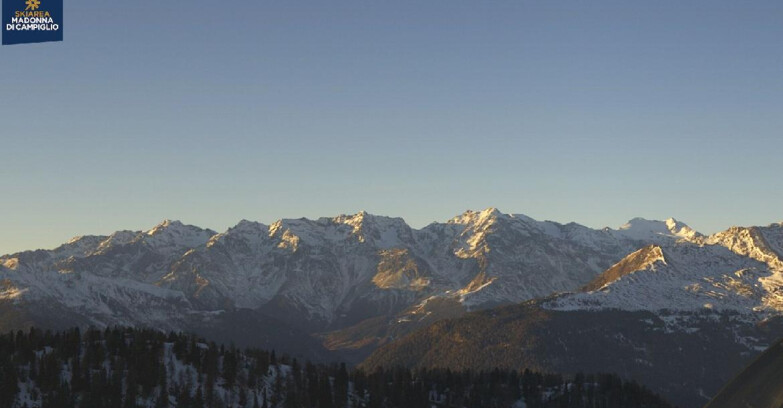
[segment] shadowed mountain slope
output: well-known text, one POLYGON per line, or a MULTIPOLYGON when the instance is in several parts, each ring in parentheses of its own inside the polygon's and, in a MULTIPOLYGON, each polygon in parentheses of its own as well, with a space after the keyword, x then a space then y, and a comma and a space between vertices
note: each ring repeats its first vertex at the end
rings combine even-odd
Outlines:
POLYGON ((705 406, 705 408, 780 408, 783 404, 783 341, 779 341, 763 353, 738 375, 725 386, 712 401, 705 406))

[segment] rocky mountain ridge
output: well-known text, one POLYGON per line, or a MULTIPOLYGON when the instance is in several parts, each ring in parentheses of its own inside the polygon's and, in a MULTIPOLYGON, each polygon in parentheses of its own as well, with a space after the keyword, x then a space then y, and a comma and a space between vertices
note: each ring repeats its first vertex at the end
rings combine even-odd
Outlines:
POLYGON ((593 230, 579 225, 537 221, 522 215, 509 215, 492 208, 482 211, 469 211, 444 223, 435 223, 416 231, 401 219, 371 215, 365 212, 315 220, 299 219, 280 220, 269 226, 244 220, 222 233, 167 220, 146 231, 119 231, 108 236, 80 236, 53 250, 28 251, 0 257, 0 272, 5 288, 0 294, 0 300, 32 303, 46 299, 84 316, 92 325, 147 324, 176 321, 171 315, 160 316, 155 310, 162 302, 175 310, 213 311, 238 308, 263 309, 294 316, 306 326, 337 329, 382 314, 391 315, 437 296, 453 299, 468 309, 521 301, 579 287, 647 239, 657 241, 675 239, 677 235, 666 236, 657 230, 650 230, 645 238, 637 229, 593 230))
POLYGON ((221 233, 168 220, 146 231, 119 231, 108 236, 80 236, 55 249, 30 251, 0 257, 0 330, 35 325, 60 327, 61 323, 98 326, 124 325, 217 332, 228 321, 235 322, 238 311, 249 310, 256 320, 247 325, 283 324, 279 332, 315 334, 329 348, 355 353, 356 362, 376 348, 441 319, 461 316, 467 312, 559 294, 542 305, 552 310, 658 310, 678 308, 691 312, 707 308, 735 311, 755 322, 776 314, 781 307, 780 249, 783 245, 783 226, 735 228, 706 237, 677 220, 653 221, 636 218, 617 229, 592 229, 575 223, 561 224, 491 209, 468 211, 443 223, 433 223, 421 229, 410 228, 402 219, 362 213, 315 219, 284 219, 268 225, 245 220, 221 233), (627 258, 643 248, 652 248, 653 255, 638 265, 627 258), (274 324, 260 316, 274 316, 274 324))

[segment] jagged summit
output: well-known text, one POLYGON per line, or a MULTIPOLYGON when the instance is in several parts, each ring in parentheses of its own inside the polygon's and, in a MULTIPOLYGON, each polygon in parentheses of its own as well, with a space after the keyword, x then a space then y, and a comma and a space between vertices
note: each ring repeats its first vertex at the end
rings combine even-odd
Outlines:
POLYGON ((498 208, 490 207, 480 211, 467 210, 463 213, 449 220, 448 223, 455 224, 478 224, 504 217, 509 217, 497 209, 498 208))
POLYGON ((55 251, 72 249, 70 250, 87 250, 92 247, 93 247, 109 237, 105 236, 93 235, 80 235, 82 236, 77 236, 71 239, 66 243, 55 249, 55 251))
POLYGON ((355 214, 351 215, 342 214, 330 219, 335 223, 352 225, 354 227, 369 223, 405 223, 403 219, 398 217, 391 217, 372 214, 362 210, 355 214))
MULTIPOLYGON (((490 207, 483 210, 469 210, 447 221, 447 224, 481 226, 490 226, 501 220, 510 221, 518 225, 520 223, 551 236, 561 236, 565 233, 564 229, 578 230, 589 229, 583 225, 573 222, 562 224, 552 221, 540 221, 527 215, 519 213, 515 214, 506 214, 494 207, 490 207)), ((692 239, 703 237, 703 235, 691 228, 686 224, 673 218, 669 218, 663 221, 646 219, 641 217, 635 217, 616 229, 606 228, 602 230, 618 237, 643 241, 652 239, 657 242, 659 238, 692 239)))
POLYGON ((260 222, 247 220, 248 219, 242 219, 234 226, 229 228, 229 231, 255 230, 261 228, 266 228, 266 226, 260 222))
POLYGON ((180 221, 176 220, 165 219, 159 223, 154 227, 144 232, 148 235, 154 235, 170 229, 181 229, 186 226, 180 221))
POLYGON ((97 239, 106 238, 101 236, 87 235, 77 235, 79 236, 75 236, 66 242, 65 245, 72 244, 82 241, 97 238, 97 239))
POLYGON ((203 245, 207 243, 211 237, 218 233, 209 229, 205 229, 192 225, 186 225, 179 221, 166 219, 151 229, 136 237, 133 241, 139 241, 154 247, 167 248, 167 250, 178 252, 184 249, 188 249, 203 245))
POLYGON ((242 219, 237 224, 232 227, 230 227, 223 233, 216 234, 210 238, 210 242, 214 243, 228 236, 234 237, 245 238, 253 236, 255 237, 268 235, 269 226, 266 225, 259 222, 242 219))
POLYGON ((335 222, 342 223, 353 227, 353 233, 360 241, 364 242, 368 239, 381 247, 386 248, 403 245, 403 243, 412 241, 412 230, 402 218, 395 218, 370 214, 364 211, 362 211, 351 217, 342 218, 338 217, 334 219, 335 222))
POLYGON ((118 246, 129 244, 144 233, 138 231, 122 230, 113 233, 105 239, 101 241, 96 249, 96 253, 98 252, 105 251, 113 247, 118 246))
POLYGON ((163 233, 184 234, 204 233, 215 234, 217 233, 209 229, 203 228, 193 225, 185 224, 178 220, 165 219, 151 229, 144 231, 144 235, 153 236, 163 233))

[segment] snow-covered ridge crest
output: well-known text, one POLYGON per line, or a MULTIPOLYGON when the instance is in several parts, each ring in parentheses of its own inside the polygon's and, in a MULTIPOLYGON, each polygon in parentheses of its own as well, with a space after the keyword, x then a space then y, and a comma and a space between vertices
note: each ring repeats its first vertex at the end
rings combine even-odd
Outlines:
POLYGON ((692 243, 681 242, 661 249, 666 261, 641 262, 639 252, 632 254, 620 263, 635 266, 618 278, 601 285, 595 284, 588 287, 589 291, 562 295, 548 303, 547 307, 557 310, 596 310, 600 309, 643 310, 661 313, 671 310, 694 311, 705 309, 730 310, 748 315, 763 312, 756 317, 762 318, 769 313, 781 313, 766 301, 767 293, 760 282, 772 273, 762 263, 746 257, 738 256, 724 247, 717 245, 700 246, 692 243))
POLYGON ((494 207, 490 207, 481 211, 467 210, 462 214, 452 218, 447 222, 451 224, 460 224, 464 225, 471 224, 483 224, 487 222, 491 222, 495 220, 499 217, 510 217, 506 214, 504 214, 494 207))
MULTIPOLYGON (((74 280, 59 280, 70 284, 80 277, 93 276, 118 283, 135 282, 128 299, 154 297, 161 293, 156 288, 182 295, 184 308, 212 311, 234 308, 263 309, 295 321, 318 321, 324 327, 343 327, 367 318, 394 315, 428 299, 444 299, 471 309, 518 302, 559 292, 576 291, 639 249, 654 244, 633 272, 607 282, 596 293, 625 293, 616 289, 627 284, 651 290, 665 289, 675 293, 688 285, 692 294, 734 286, 738 293, 753 293, 753 300, 742 304, 745 308, 775 303, 783 283, 751 257, 770 256, 769 265, 777 262, 773 256, 783 244, 771 230, 783 230, 781 226, 769 226, 763 232, 766 252, 729 245, 730 239, 705 238, 677 220, 655 221, 635 219, 619 229, 593 229, 575 223, 561 224, 550 221, 539 221, 522 214, 506 214, 493 207, 479 211, 468 211, 442 223, 433 223, 421 229, 410 228, 403 219, 375 215, 365 212, 314 219, 283 219, 269 225, 243 220, 221 233, 169 220, 143 231, 120 231, 109 236, 86 236, 51 251, 30 251, 0 258, 0 278, 11 279, 14 287, 28 290, 15 299, 60 299, 65 305, 90 304, 101 297, 95 285, 70 293, 55 286, 58 280, 46 280, 52 273, 72 275, 74 280), (735 249, 712 253, 709 249, 704 257, 686 255, 710 247, 724 248, 718 241, 735 249), (652 285, 669 275, 678 286, 652 285), (762 281, 765 294, 743 288, 762 281), (85 297, 66 302, 63 297, 85 297), (754 299, 766 296, 763 304, 754 299), (732 267, 726 270, 722 258, 732 267)), ((132 303, 112 305, 119 316, 136 306, 132 303)))
POLYGON ((148 237, 149 242, 154 242, 155 239, 172 244, 194 247, 205 243, 217 232, 207 229, 203 229, 199 227, 191 225, 186 225, 179 221, 166 219, 151 229, 143 233, 148 237))
POLYGON ((709 237, 704 242, 723 246, 735 253, 765 263, 770 271, 769 276, 762 277, 759 281, 764 290, 764 304, 777 310, 783 310, 783 224, 772 224, 766 227, 733 227, 709 237))
POLYGON ((584 308, 597 309, 648 310, 652 311, 713 309, 734 311, 761 319, 766 316, 783 314, 783 264, 780 250, 783 246, 783 227, 774 224, 767 227, 734 227, 708 237, 697 236, 691 240, 683 239, 661 246, 661 256, 665 255, 665 261, 657 265, 641 261, 641 250, 630 255, 602 275, 622 275, 617 279, 606 279, 598 284, 588 285, 586 293, 567 294, 556 299, 548 305, 554 309, 567 310, 584 308), (628 267, 623 273, 617 273, 618 265, 628 267))
POLYGON ((384 249, 402 245, 404 241, 412 240, 412 230, 402 218, 395 218, 370 214, 365 211, 361 211, 352 215, 343 214, 333 217, 322 217, 316 220, 312 220, 304 218, 296 219, 281 219, 270 225, 268 237, 278 237, 290 244, 295 241, 299 244, 303 244, 311 246, 334 245, 338 243, 344 244, 350 241, 377 245, 384 249))

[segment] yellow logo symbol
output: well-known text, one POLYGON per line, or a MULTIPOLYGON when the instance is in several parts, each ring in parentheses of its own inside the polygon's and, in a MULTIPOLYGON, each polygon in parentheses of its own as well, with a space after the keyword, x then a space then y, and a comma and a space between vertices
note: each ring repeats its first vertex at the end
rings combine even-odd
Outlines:
POLYGON ((39 8, 41 3, 40 0, 26 0, 25 4, 27 6, 25 10, 35 10, 39 8))

